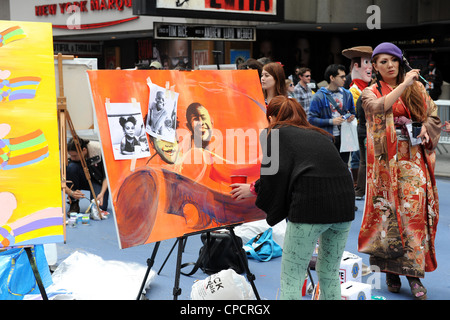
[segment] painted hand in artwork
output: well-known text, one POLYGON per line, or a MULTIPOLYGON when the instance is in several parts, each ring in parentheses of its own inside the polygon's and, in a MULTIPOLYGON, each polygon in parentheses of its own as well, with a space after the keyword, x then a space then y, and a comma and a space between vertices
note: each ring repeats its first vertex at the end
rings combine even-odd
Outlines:
POLYGON ((9 28, 8 28, 0 32, 0 47, 4 46, 10 43, 11 42, 25 38, 26 36, 22 28, 18 26, 14 26, 9 28))
POLYGON ((44 133, 39 129, 25 135, 17 137, 6 139, 5 138, 12 128, 7 124, 0 124, 0 169, 7 170, 18 168, 38 162, 48 157, 49 153, 48 146, 44 133))
POLYGON ((11 78, 11 72, 8 70, 0 70, 0 102, 5 102, 17 100, 28 99, 33 99, 36 94, 37 88, 41 81, 40 77, 31 76, 27 76, 11 78))
POLYGON ((61 241, 62 236, 60 235, 63 221, 61 213, 61 208, 47 208, 37 211, 26 216, 10 222, 13 213, 18 208, 19 204, 14 194, 9 192, 0 192, 0 249, 27 244, 39 244, 41 240, 48 243, 61 241), (40 233, 40 238, 34 240, 36 233, 40 233))
POLYGON ((0 248, 9 246, 10 244, 15 242, 13 232, 11 227, 7 223, 17 206, 17 202, 15 197, 12 193, 6 192, 1 192, 0 195, 0 248))

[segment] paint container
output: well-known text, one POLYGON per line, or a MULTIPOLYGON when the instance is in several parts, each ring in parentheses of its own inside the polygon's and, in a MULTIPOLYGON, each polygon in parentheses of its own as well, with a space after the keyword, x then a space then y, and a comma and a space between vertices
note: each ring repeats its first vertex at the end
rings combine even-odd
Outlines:
POLYGON ((78 226, 77 225, 77 213, 75 212, 70 212, 70 215, 68 221, 69 226, 74 227, 78 226))
POLYGON ((76 217, 71 217, 68 219, 68 223, 70 227, 76 228, 77 226, 77 221, 76 217))
MULTIPOLYGON (((234 175, 230 176, 231 178, 231 184, 237 183, 241 183, 243 184, 247 183, 247 176, 245 175, 234 175)), ((233 189, 235 188, 234 186, 233 189)))
POLYGON ((90 221, 90 215, 88 214, 83 214, 82 217, 82 225, 89 225, 90 221))

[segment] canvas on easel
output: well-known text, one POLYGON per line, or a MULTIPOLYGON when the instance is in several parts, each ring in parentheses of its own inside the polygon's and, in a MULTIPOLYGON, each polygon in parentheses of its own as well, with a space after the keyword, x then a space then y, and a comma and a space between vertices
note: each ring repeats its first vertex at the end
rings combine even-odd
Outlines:
POLYGON ((51 24, 16 21, 0 21, 0 166, 0 249, 29 245, 63 242, 64 236, 61 187, 60 162, 53 53, 52 29, 51 24))
POLYGON ((267 216, 255 206, 254 199, 248 199, 238 202, 230 197, 231 175, 247 175, 249 183, 259 178, 261 153, 259 138, 260 131, 267 126, 264 99, 257 71, 253 70, 183 71, 173 70, 98 70, 88 72, 110 192, 112 196, 113 210, 116 222, 120 247, 125 248, 175 238, 205 230, 263 219, 267 216), (112 138, 108 123, 107 100, 111 103, 139 103, 146 127, 151 156, 137 159, 115 160, 112 138), (150 125, 156 119, 168 128, 175 128, 175 140, 154 133, 150 125), (166 112, 148 115, 159 91, 163 91, 166 112))

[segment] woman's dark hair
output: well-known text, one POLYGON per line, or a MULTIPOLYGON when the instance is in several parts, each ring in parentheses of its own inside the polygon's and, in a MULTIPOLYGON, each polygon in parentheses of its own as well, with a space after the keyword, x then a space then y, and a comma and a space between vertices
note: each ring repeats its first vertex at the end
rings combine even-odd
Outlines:
MULTIPOLYGON (((427 113, 425 108, 423 108, 424 99, 419 84, 414 84, 405 89, 401 97, 404 102, 411 113, 412 120, 415 121, 424 122, 427 118, 427 113)), ((397 58, 396 58, 399 62, 399 68, 397 78, 397 84, 401 84, 405 79, 406 71, 404 63, 397 58)), ((376 75, 376 79, 371 82, 373 83, 378 81, 383 80, 380 74, 377 71, 376 75)), ((375 55, 372 60, 373 65, 378 61, 379 55, 375 55)))
POLYGON ((300 103, 298 103, 295 99, 287 97, 283 95, 280 95, 273 98, 270 102, 267 108, 266 117, 269 122, 268 132, 275 127, 293 126, 305 129, 316 131, 322 134, 327 136, 331 136, 331 134, 324 130, 315 126, 311 125, 307 120, 306 113, 300 103), (269 121, 269 117, 272 117, 272 121, 269 121))
MULTIPOLYGON (((77 151, 75 143, 72 137, 68 142, 67 145, 67 151, 77 151)), ((80 145, 80 149, 83 150, 83 148, 87 148, 87 144, 88 145, 90 141, 87 139, 83 139, 79 137, 78 136, 78 140, 80 145)))
POLYGON ((259 78, 261 78, 262 68, 263 70, 263 64, 257 60, 253 58, 249 58, 243 63, 239 65, 238 69, 243 70, 249 69, 253 69, 258 71, 259 78))

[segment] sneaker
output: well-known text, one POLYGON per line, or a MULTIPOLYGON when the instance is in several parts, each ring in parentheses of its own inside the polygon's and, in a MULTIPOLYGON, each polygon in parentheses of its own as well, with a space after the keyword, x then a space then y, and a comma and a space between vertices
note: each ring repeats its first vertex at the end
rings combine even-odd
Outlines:
POLYGON ((103 219, 107 219, 109 214, 109 212, 104 210, 101 210, 100 213, 101 218, 103 219))

